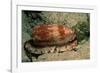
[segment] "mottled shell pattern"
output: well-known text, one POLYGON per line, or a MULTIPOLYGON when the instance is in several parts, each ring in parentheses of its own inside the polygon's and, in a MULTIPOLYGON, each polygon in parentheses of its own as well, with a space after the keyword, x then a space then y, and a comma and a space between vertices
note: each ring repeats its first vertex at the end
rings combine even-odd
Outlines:
POLYGON ((40 25, 36 25, 38 26, 33 27, 32 34, 32 38, 34 42, 34 45, 41 46, 56 45, 62 45, 67 43, 75 39, 76 38, 76 34, 75 33, 72 29, 67 27, 63 25, 59 25, 53 24, 52 25, 50 24, 46 25, 42 24, 40 25))

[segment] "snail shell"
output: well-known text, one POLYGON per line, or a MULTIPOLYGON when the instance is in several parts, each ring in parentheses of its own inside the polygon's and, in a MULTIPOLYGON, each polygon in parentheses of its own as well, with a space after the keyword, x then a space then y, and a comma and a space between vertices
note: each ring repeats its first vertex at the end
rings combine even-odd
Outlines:
POLYGON ((72 29, 67 27, 63 25, 59 25, 53 24, 52 25, 50 24, 46 25, 42 24, 43 25, 38 25, 34 27, 33 26, 32 33, 32 37, 34 44, 34 45, 39 46, 45 46, 58 45, 62 45, 67 43, 75 39, 76 38, 76 34, 75 33, 72 29))

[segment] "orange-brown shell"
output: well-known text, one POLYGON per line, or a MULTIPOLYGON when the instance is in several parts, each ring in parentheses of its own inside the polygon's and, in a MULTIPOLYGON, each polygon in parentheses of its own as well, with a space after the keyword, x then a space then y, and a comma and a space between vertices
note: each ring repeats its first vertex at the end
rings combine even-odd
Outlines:
POLYGON ((38 25, 34 27, 33 28, 32 33, 32 37, 35 45, 43 46, 50 45, 61 45, 69 42, 75 39, 76 38, 76 34, 75 33, 72 29, 67 27, 63 25, 50 24, 46 25, 42 24, 44 25, 38 25))

